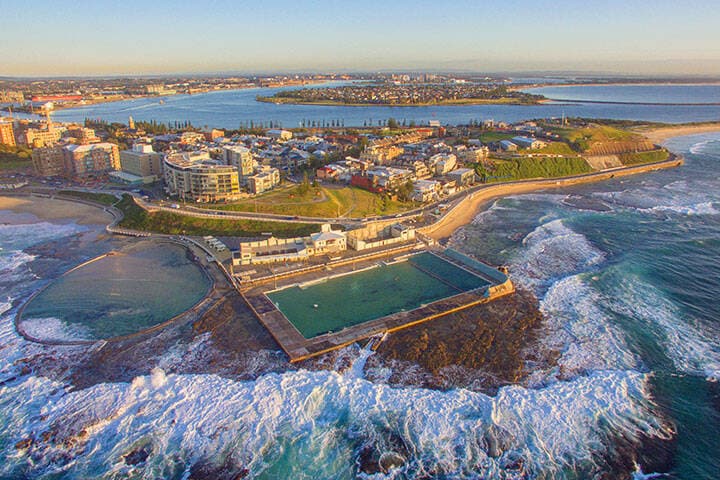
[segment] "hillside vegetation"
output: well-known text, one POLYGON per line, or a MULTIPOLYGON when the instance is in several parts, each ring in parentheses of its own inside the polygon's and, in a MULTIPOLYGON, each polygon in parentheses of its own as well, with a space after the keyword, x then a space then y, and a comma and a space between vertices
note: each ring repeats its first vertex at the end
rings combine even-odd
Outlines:
POLYGON ((581 157, 555 157, 541 158, 519 157, 507 160, 496 160, 493 168, 489 169, 480 165, 476 166, 476 172, 482 179, 488 183, 537 178, 554 178, 589 173, 593 171, 589 164, 581 157))
POLYGON ((398 213, 411 208, 411 204, 389 199, 355 187, 330 188, 324 187, 305 187, 300 185, 274 191, 249 199, 222 205, 206 205, 208 209, 245 212, 254 212, 293 216, 321 217, 330 218, 339 216, 356 218, 360 217, 398 213))
POLYGON ((655 148, 651 142, 641 135, 625 130, 605 125, 590 125, 583 128, 571 128, 555 127, 550 130, 559 135, 574 151, 592 155, 614 154, 630 151, 636 151, 651 150, 655 148))
POLYGON ((259 221, 251 220, 229 220, 206 218, 199 218, 162 211, 149 213, 137 205, 131 195, 123 195, 123 199, 115 206, 124 213, 124 218, 119 225, 124 228, 167 234, 232 236, 247 237, 257 237, 264 233, 271 233, 278 238, 289 238, 308 235, 319 230, 319 226, 315 224, 259 221))

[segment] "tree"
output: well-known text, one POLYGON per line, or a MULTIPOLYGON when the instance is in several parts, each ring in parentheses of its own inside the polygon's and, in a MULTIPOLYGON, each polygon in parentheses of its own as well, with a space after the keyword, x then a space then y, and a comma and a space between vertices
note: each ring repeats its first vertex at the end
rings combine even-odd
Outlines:
POLYGON ((397 120, 391 117, 387 119, 387 127, 391 129, 397 129, 399 125, 398 124, 397 120))
POLYGON ((414 189, 413 181, 409 180, 399 187, 397 192, 399 200, 407 202, 411 200, 414 189))
POLYGON ((307 171, 305 171, 303 175, 303 179, 301 183, 298 187, 298 193, 302 195, 306 194, 309 190, 310 188, 310 184, 309 177, 307 171))

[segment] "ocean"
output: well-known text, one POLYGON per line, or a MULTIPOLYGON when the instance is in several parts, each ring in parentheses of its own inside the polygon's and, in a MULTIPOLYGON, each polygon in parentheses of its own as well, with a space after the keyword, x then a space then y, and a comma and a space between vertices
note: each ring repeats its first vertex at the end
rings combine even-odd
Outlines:
MULTIPOLYGON (((347 370, 288 370, 244 380, 207 374, 168 374, 169 366, 185 360, 176 350, 155 352, 159 366, 127 383, 102 383, 77 391, 61 372, 49 376, 25 367, 27 360, 45 355, 62 365, 63 359, 85 355, 80 347, 46 347, 27 342, 16 334, 13 323, 17 302, 66 269, 71 260, 49 267, 38 245, 70 238, 87 230, 85 226, 34 221, 20 225, 5 224, 13 215, 0 213, 0 303, 0 478, 202 478, 201 471, 228 472, 227 477, 317 479, 386 478, 639 478, 711 479, 720 477, 718 433, 720 429, 720 313, 716 297, 720 282, 720 134, 671 139, 667 147, 686 156, 685 167, 560 191, 513 196, 495 201, 450 240, 454 248, 494 263, 508 265, 514 282, 536 294, 545 318, 539 342, 526 348, 558 351, 557 361, 551 368, 529 366, 532 374, 521 384, 501 387, 493 395, 461 388, 445 391, 393 386, 365 379, 363 366, 373 351, 352 348, 353 365, 347 370), (361 458, 368 449, 378 452, 389 473, 361 473, 361 458)), ((201 350, 195 343, 187 351, 201 350)))
MULTIPOLYGON (((270 96, 278 91, 296 88, 292 87, 219 91, 193 95, 178 95, 161 98, 144 98, 55 111, 53 119, 63 122, 82 122, 87 118, 126 123, 131 115, 135 120, 156 121, 163 123, 190 121, 194 126, 236 129, 242 126, 259 125, 278 124, 286 128, 295 128, 306 125, 336 122, 348 126, 375 125, 392 117, 401 122, 423 124, 433 120, 452 125, 492 119, 496 121, 512 122, 534 118, 575 117, 625 119, 672 123, 704 121, 717 121, 720 117, 720 87, 711 85, 630 86, 615 85, 599 87, 549 87, 538 91, 554 98, 617 101, 628 99, 639 101, 686 103, 690 105, 633 105, 552 102, 547 104, 530 106, 512 105, 482 105, 415 107, 386 107, 289 105, 257 102, 255 96, 270 96), (694 103, 714 103, 717 105, 691 105, 694 103)), ((330 86, 343 83, 334 81, 330 86)))

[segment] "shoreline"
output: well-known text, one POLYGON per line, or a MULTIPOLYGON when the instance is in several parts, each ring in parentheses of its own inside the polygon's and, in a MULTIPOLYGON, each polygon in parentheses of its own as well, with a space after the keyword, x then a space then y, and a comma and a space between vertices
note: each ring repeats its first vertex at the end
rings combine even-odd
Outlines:
POLYGON ((659 144, 671 138, 698 134, 720 132, 720 121, 715 122, 708 122, 696 124, 687 124, 673 125, 658 127, 633 129, 633 131, 646 137, 655 144, 659 144))
POLYGON ((8 195, 0 195, 0 211, 5 210, 18 214, 27 214, 35 216, 40 220, 49 222, 60 221, 73 221, 80 225, 100 225, 104 227, 112 222, 113 216, 102 207, 78 202, 68 199, 52 198, 33 195, 22 196, 8 195))
MULTIPOLYGON (((500 197, 528 193, 540 190, 558 188, 602 181, 616 177, 644 173, 660 169, 671 168, 682 165, 684 158, 671 152, 671 157, 663 162, 654 163, 597 172, 578 177, 530 180, 519 183, 493 185, 468 195, 464 198, 435 223, 422 229, 422 233, 436 241, 448 239, 458 229, 472 222, 484 204, 500 197)), ((720 121, 688 125, 667 126, 632 130, 641 134, 657 145, 665 141, 672 138, 707 133, 720 132, 720 121)))
POLYGON ((429 103, 403 104, 377 103, 348 103, 329 101, 276 101, 271 97, 256 98, 256 102, 280 105, 296 105, 319 106, 350 107, 396 107, 400 108, 411 107, 457 106, 497 105, 522 106, 534 106, 546 104, 552 101, 546 98, 532 103, 516 101, 498 101, 492 100, 484 101, 480 100, 470 101, 453 101, 429 103))
POLYGON ((456 230, 472 222, 484 204, 496 198, 533 192, 540 190, 561 188, 588 183, 592 183, 624 176, 632 175, 681 166, 685 162, 682 157, 673 154, 669 159, 665 161, 623 168, 607 170, 579 176, 551 179, 526 180, 514 183, 491 185, 467 195, 442 216, 439 220, 431 225, 421 228, 420 232, 436 241, 442 241, 452 236, 456 230))

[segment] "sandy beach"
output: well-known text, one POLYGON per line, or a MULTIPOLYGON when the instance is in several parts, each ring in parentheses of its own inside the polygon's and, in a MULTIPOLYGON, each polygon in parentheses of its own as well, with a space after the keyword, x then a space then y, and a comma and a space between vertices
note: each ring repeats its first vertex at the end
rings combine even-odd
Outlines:
POLYGON ((712 122, 703 124, 670 126, 644 130, 638 129, 637 132, 645 136, 654 143, 659 144, 670 138, 674 137, 715 132, 720 132, 720 122, 712 122))
MULTIPOLYGON (((595 182, 623 176, 638 174, 664 168, 671 168, 681 165, 683 160, 677 157, 667 161, 657 164, 642 165, 634 167, 604 171, 592 174, 565 179, 556 179, 529 181, 511 184, 492 185, 472 193, 463 199, 450 210, 436 223, 424 228, 421 232, 436 240, 440 240, 448 238, 459 228, 469 223, 474 219, 482 205, 491 200, 500 197, 531 192, 546 189, 560 188, 587 183, 595 182)), ((717 128, 720 130, 720 123, 717 128)))
POLYGON ((18 197, 4 196, 0 195, 0 210, 9 210, 18 213, 27 213, 47 221, 60 220, 72 220, 79 224, 86 225, 105 225, 111 222, 114 217, 100 208, 76 202, 34 196, 30 197, 18 197))

